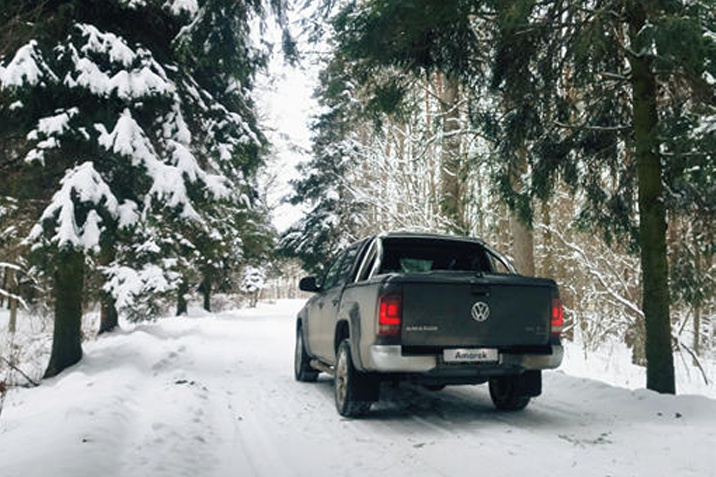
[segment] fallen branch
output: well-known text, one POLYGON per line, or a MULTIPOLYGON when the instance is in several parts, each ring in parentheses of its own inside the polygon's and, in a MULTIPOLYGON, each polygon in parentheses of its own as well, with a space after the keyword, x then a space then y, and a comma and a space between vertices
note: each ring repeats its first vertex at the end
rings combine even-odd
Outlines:
POLYGON ((677 342, 680 349, 684 350, 692 357, 694 365, 698 368, 702 375, 705 384, 708 385, 710 384, 706 371, 705 371, 697 354, 680 340, 677 337, 677 342))
POLYGON ((16 371, 21 375, 34 387, 38 387, 40 384, 31 378, 25 373, 20 369, 13 364, 7 359, 3 357, 2 356, 2 360, 12 369, 16 371))

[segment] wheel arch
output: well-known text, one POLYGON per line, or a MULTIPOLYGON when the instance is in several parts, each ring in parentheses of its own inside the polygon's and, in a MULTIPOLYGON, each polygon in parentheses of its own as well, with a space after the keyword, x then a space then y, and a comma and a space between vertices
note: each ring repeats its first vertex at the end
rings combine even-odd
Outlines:
POLYGON ((336 324, 334 335, 334 350, 337 351, 342 341, 348 339, 351 347, 351 358, 354 365, 360 371, 364 371, 361 354, 361 328, 359 307, 356 303, 352 303, 346 306, 336 324))
POLYGON ((295 332, 294 337, 300 332, 304 346, 309 355, 313 355, 309 345, 306 327, 307 326, 306 317, 301 314, 296 316, 295 327, 295 332))
POLYGON ((343 340, 351 338, 350 327, 348 320, 342 319, 337 321, 334 334, 334 349, 337 353, 338 348, 343 340))

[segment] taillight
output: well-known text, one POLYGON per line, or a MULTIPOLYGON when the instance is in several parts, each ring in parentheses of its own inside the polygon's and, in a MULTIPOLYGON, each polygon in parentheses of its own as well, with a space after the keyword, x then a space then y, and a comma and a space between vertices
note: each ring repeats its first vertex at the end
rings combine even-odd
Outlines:
POLYGON ((388 295, 381 297, 379 307, 378 334, 381 335, 396 335, 400 333, 401 317, 401 295, 388 295))
POLYGON ((559 336, 562 332, 564 324, 564 312, 562 304, 560 298, 554 297, 556 298, 552 298, 551 307, 551 331, 552 335, 559 336))

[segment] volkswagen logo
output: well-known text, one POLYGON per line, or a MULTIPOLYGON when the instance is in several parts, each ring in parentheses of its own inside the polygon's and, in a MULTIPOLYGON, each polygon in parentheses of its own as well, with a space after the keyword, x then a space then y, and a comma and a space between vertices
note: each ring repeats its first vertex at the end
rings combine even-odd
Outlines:
POLYGON ((487 320, 490 314, 490 310, 488 304, 479 300, 478 302, 474 303, 471 309, 471 315, 474 320, 478 322, 483 322, 487 320))

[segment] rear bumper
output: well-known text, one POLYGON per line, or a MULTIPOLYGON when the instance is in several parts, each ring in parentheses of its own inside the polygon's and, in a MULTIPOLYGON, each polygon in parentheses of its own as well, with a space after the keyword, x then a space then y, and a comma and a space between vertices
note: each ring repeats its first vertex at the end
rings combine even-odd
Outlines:
MULTIPOLYGON (((434 355, 403 355, 401 345, 373 345, 368 348, 367 356, 363 356, 362 362, 364 371, 383 373, 440 373, 440 366, 438 356, 434 355)), ((491 364, 478 364, 469 368, 488 370, 509 369, 521 371, 552 369, 556 368, 561 364, 563 357, 563 348, 559 345, 553 345, 549 354, 522 354, 500 353, 499 362, 491 364)))

